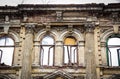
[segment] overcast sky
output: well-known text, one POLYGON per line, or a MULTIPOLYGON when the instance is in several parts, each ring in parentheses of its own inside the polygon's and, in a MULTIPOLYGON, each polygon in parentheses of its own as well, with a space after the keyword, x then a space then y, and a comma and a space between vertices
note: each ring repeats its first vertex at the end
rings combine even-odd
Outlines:
POLYGON ((0 0, 0 6, 8 5, 12 5, 15 6, 19 4, 39 4, 43 3, 56 4, 79 4, 92 3, 106 3, 104 4, 113 3, 119 3, 120 1, 120 0, 0 0))

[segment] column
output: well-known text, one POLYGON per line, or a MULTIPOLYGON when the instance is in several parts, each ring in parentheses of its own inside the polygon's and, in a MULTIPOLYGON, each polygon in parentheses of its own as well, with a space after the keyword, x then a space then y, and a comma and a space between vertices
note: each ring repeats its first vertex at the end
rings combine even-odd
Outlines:
POLYGON ((92 23, 86 23, 85 26, 86 31, 85 32, 85 55, 86 69, 86 79, 97 79, 96 76, 96 69, 95 56, 95 50, 93 49, 95 49, 94 45, 95 47, 94 42, 94 31, 95 25, 92 23))
POLYGON ((61 41, 56 41, 55 56, 55 66, 62 66, 63 64, 63 42, 61 41))
POLYGON ((36 40, 38 41, 34 40, 34 50, 35 54, 34 52, 33 64, 32 65, 36 66, 40 66, 40 59, 39 61, 40 55, 40 41, 36 40))
POLYGON ((31 69, 32 59, 31 54, 32 56, 33 46, 33 29, 34 25, 30 24, 27 24, 25 27, 25 36, 24 45, 22 51, 23 49, 23 54, 22 52, 23 56, 22 66, 21 75, 21 79, 31 79, 31 69))

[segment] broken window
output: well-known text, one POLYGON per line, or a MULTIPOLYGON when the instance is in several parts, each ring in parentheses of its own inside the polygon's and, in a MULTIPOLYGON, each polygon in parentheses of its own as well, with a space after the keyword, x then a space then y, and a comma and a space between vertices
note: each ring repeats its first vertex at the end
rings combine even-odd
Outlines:
POLYGON ((53 66, 54 50, 54 39, 50 36, 46 36, 42 39, 41 44, 40 48, 41 46, 40 59, 40 64, 43 66, 53 66))
POLYGON ((65 37, 64 44, 64 64, 66 65, 70 65, 77 64, 78 61, 77 60, 78 56, 77 58, 78 54, 77 56, 78 52, 77 54, 78 49, 77 46, 78 48, 76 41, 76 39, 74 37, 70 36, 66 38, 65 37))
POLYGON ((120 66, 120 49, 119 51, 120 47, 120 38, 118 37, 110 37, 107 42, 107 55, 108 65, 111 66, 120 66))
POLYGON ((13 39, 9 38, 11 37, 3 36, 5 37, 1 37, 0 40, 0 63, 2 64, 11 66, 12 64, 12 60, 13 62, 12 58, 13 59, 14 45, 14 43, 13 39))

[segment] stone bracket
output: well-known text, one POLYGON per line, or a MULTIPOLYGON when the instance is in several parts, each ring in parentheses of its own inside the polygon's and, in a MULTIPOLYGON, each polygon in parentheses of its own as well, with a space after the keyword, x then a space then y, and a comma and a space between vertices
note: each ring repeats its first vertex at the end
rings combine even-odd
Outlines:
POLYGON ((61 21, 62 19, 62 11, 56 11, 56 16, 57 14, 56 21, 61 21))
POLYGON ((9 30, 10 25, 5 25, 4 28, 4 33, 6 33, 7 34, 9 30))
POLYGON ((85 27, 86 32, 93 32, 93 31, 95 28, 95 23, 90 22, 86 22, 88 23, 85 23, 84 27, 85 27))
POLYGON ((46 25, 46 30, 47 32, 50 31, 50 27, 52 27, 50 25, 46 25))

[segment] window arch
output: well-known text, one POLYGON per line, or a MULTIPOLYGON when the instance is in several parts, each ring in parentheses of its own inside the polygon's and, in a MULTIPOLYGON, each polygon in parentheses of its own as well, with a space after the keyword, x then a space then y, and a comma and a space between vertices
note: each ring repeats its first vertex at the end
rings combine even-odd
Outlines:
POLYGON ((4 37, 0 37, 0 62, 1 64, 6 65, 12 66, 13 57, 14 47, 14 40, 11 38, 7 36, 2 36, 4 37))
POLYGON ((77 54, 78 50, 77 46, 78 48, 77 44, 77 40, 72 36, 69 36, 65 38, 64 43, 64 64, 69 65, 77 64, 78 62, 78 56, 77 58, 78 54, 78 52, 77 54))
POLYGON ((10 77, 10 76, 2 74, 0 74, 0 79, 14 79, 10 77))
POLYGON ((46 36, 42 39, 40 49, 41 49, 40 54, 40 65, 43 66, 53 66, 54 62, 54 58, 53 60, 54 56, 54 41, 53 37, 46 35, 48 36, 46 36))
POLYGON ((119 35, 114 35, 110 36, 107 40, 107 58, 108 66, 120 66, 120 39, 119 35))

